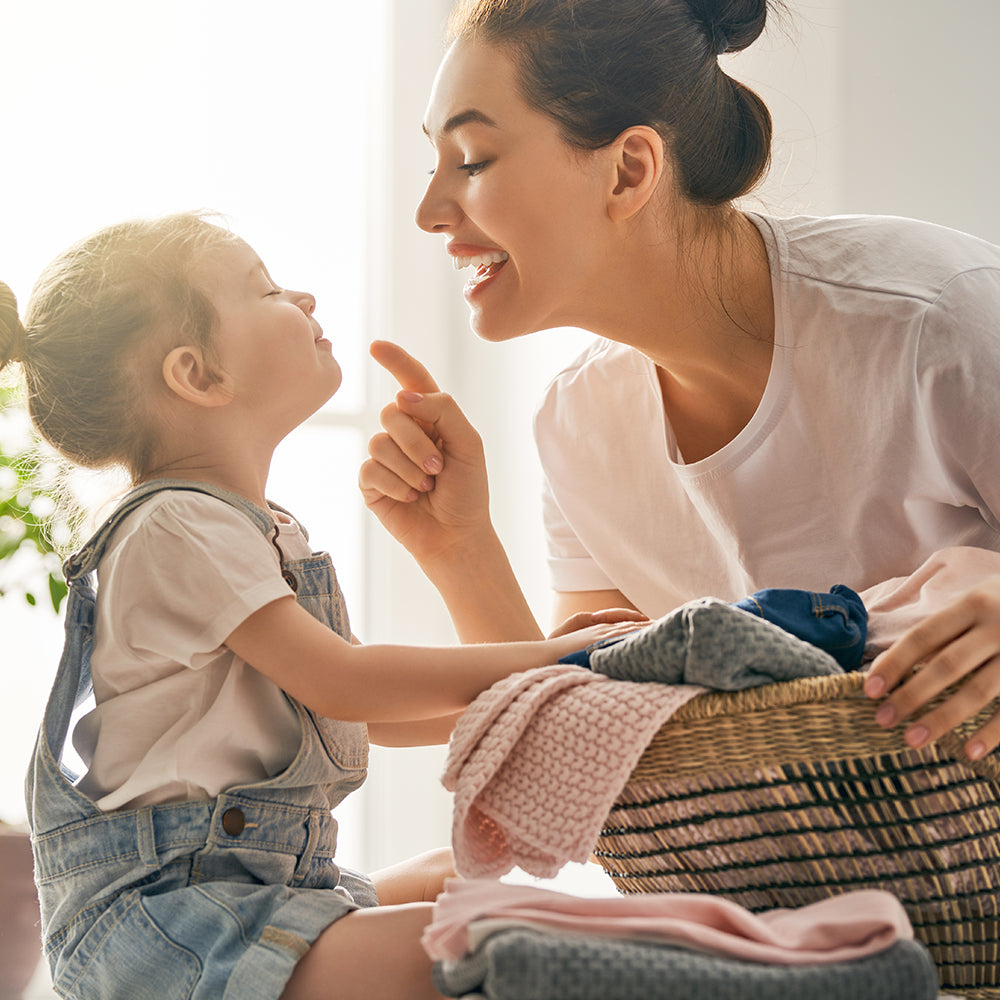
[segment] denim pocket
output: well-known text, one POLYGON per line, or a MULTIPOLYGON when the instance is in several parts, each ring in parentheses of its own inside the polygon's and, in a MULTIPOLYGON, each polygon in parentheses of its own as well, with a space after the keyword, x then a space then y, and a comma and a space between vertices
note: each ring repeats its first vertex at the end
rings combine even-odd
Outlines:
POLYGON ((92 1000, 96 998, 139 1000, 189 1000, 201 975, 202 963, 195 954, 172 941, 148 916, 138 892, 128 892, 102 914, 82 939, 65 965, 56 971, 55 988, 68 1000, 92 1000))

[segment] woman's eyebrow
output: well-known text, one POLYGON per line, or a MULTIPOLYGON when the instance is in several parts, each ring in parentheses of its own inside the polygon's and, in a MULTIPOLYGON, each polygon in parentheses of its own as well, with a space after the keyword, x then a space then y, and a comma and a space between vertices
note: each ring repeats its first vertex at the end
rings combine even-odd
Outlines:
MULTIPOLYGON (((446 135, 467 124, 476 123, 499 129, 498 123, 478 109, 470 109, 451 116, 445 122, 440 131, 440 135, 446 135)), ((425 134, 430 138, 430 133, 425 123, 422 127, 425 134)))

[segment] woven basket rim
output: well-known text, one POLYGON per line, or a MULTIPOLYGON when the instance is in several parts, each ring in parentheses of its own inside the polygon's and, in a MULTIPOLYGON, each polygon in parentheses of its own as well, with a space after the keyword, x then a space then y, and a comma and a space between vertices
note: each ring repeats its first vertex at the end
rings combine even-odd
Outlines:
MULTIPOLYGON (((905 724, 886 728, 874 722, 877 703, 863 694, 864 672, 853 672, 844 674, 794 679, 736 691, 708 691, 690 700, 677 710, 652 738, 634 768, 630 781, 650 782, 661 769, 675 777, 721 766, 726 768, 806 760, 829 761, 885 754, 927 754, 929 759, 949 759, 990 780, 1000 780, 1000 752, 972 762, 964 753, 964 741, 993 714, 993 706, 985 706, 978 714, 917 752, 905 742, 905 724)), ((928 707, 935 707, 955 690, 951 687, 936 697, 928 707)))
POLYGON ((859 671, 842 674, 803 678, 766 684, 737 691, 708 691, 688 701, 673 714, 671 719, 678 721, 699 721, 725 716, 732 716, 778 708, 840 700, 846 697, 866 698, 862 690, 865 674, 859 671))

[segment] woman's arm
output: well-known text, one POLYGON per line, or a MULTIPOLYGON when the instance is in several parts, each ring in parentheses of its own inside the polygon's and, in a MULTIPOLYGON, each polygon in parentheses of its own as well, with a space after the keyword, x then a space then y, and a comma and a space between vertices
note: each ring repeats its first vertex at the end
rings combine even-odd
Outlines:
POLYGON ((484 690, 510 674, 551 663, 604 637, 623 633, 635 627, 631 622, 594 625, 550 640, 444 647, 421 647, 394 645, 352 645, 304 610, 290 594, 260 608, 235 629, 225 642, 232 651, 304 704, 328 718, 377 723, 410 723, 416 720, 437 720, 462 711, 484 690))
POLYGON ((526 601, 490 519, 488 485, 481 439, 450 395, 441 392, 427 370, 399 346, 379 340, 371 345, 371 355, 397 379, 402 388, 395 401, 382 411, 383 432, 372 437, 369 447, 371 457, 361 468, 358 481, 367 505, 391 534, 407 548, 443 598, 462 642, 496 642, 540 639, 543 635, 526 601))

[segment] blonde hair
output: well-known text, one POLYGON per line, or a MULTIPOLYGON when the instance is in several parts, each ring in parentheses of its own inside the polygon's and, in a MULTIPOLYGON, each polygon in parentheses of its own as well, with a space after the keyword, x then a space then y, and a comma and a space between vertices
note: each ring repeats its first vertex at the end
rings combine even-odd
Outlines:
POLYGON ((150 384, 138 370, 144 347, 190 342, 201 346, 210 358, 217 315, 209 297, 195 283, 192 270, 204 251, 236 243, 238 238, 200 213, 183 213, 150 220, 134 220, 107 227, 69 248, 47 267, 33 288, 22 324, 12 291, 0 282, 0 369, 19 361, 25 379, 29 413, 39 433, 65 457, 86 468, 124 467, 136 482, 150 471, 156 443, 148 402, 150 384))

